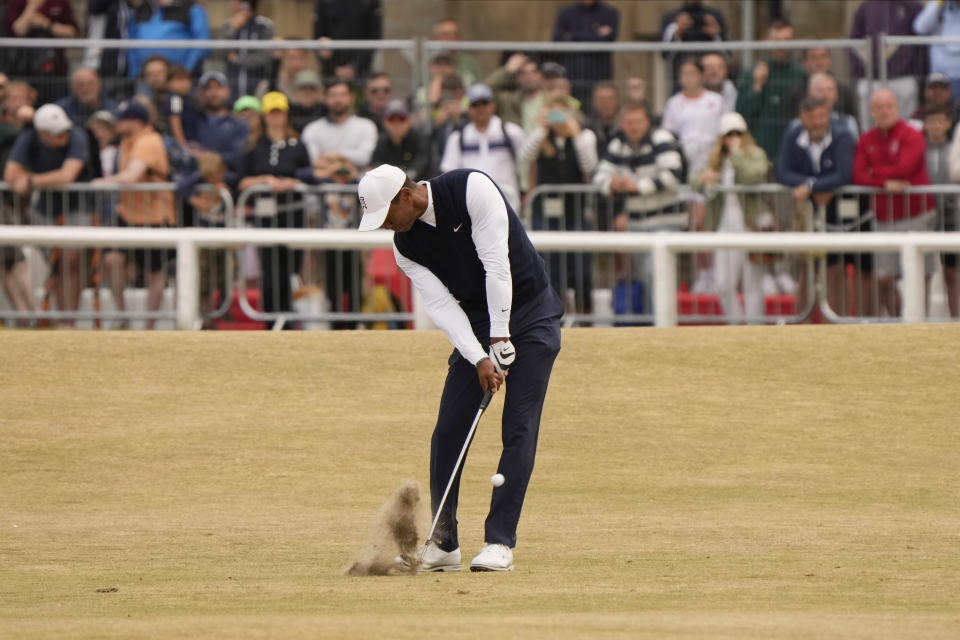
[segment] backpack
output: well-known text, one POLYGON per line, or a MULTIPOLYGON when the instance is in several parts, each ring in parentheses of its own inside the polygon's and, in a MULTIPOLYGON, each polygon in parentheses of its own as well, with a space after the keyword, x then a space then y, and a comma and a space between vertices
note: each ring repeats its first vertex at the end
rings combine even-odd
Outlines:
MULTIPOLYGON (((515 165, 516 163, 516 153, 511 139, 506 131, 505 122, 501 120, 500 125, 504 140, 503 146, 505 146, 509 152, 515 165)), ((461 123, 453 130, 459 133, 459 143, 461 156, 468 150, 473 150, 465 144, 463 133, 467 123, 461 123)), ((501 147, 498 143, 496 147, 497 148, 501 147)), ((492 144, 490 148, 494 148, 492 144)))

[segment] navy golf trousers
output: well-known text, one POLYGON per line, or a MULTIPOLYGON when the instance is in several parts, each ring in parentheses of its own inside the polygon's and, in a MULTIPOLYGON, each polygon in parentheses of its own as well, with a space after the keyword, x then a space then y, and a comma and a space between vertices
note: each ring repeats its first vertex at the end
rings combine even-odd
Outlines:
MULTIPOLYGON (((517 527, 526 491, 533 468, 542 409, 553 364, 560 349, 560 328, 558 319, 549 319, 537 324, 510 338, 517 351, 517 356, 499 393, 505 393, 502 423, 502 452, 497 471, 506 477, 506 482, 493 490, 489 513, 485 522, 485 542, 515 546, 517 527)), ((435 513, 477 412, 483 395, 475 366, 467 361, 455 350, 449 360, 449 368, 442 395, 437 423, 432 436, 430 470, 432 509, 435 513)), ((460 479, 459 471, 437 524, 434 540, 442 550, 450 551, 459 547, 456 516, 460 479)))

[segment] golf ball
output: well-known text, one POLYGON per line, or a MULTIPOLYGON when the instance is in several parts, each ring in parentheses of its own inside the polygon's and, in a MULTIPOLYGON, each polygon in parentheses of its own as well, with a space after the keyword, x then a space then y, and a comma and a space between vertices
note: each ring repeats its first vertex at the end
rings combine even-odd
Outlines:
POLYGON ((505 481, 504 475, 500 473, 495 473, 490 479, 491 484, 495 487, 499 487, 503 485, 505 481))

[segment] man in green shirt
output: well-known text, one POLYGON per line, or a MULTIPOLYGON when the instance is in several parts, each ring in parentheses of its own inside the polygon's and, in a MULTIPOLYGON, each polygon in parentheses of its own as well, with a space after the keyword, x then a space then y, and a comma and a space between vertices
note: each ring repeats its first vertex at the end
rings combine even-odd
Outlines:
MULTIPOLYGON (((769 59, 757 62, 752 69, 745 69, 739 79, 736 109, 745 119, 751 133, 770 158, 778 158, 781 139, 788 124, 797 114, 791 112, 789 98, 798 86, 806 86, 806 73, 803 68, 792 61, 790 49, 771 50, 769 59)), ((777 19, 769 26, 765 41, 785 41, 794 39, 794 29, 787 20, 777 19)))

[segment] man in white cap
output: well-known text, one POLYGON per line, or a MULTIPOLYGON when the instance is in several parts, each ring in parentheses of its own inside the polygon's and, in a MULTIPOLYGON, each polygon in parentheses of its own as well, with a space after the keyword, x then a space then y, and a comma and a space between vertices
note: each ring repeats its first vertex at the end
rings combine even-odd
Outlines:
MULTIPOLYGON (((429 316, 454 345, 431 446, 430 480, 433 511, 437 509, 484 393, 497 391, 510 368, 502 421, 503 450, 498 469, 507 481, 494 489, 485 527, 485 546, 471 562, 471 571, 512 571, 517 524, 533 466, 541 413, 554 360, 559 352, 562 305, 517 215, 493 180, 482 172, 469 169, 454 170, 424 182, 414 183, 400 168, 384 164, 368 172, 360 181, 358 192, 363 214, 359 230, 385 229, 394 231, 394 251, 397 262, 421 293, 429 316)), ((457 477, 442 510, 435 535, 422 551, 421 571, 460 571, 461 565, 456 516, 459 482, 457 477)))
MULTIPOLYGON (((26 196, 35 189, 89 181, 97 175, 97 169, 92 166, 89 139, 83 129, 74 125, 62 107, 51 103, 42 106, 34 113, 33 127, 26 127, 17 137, 4 170, 3 179, 10 183, 15 193, 26 196)), ((32 224, 51 225, 58 224, 86 226, 90 224, 90 202, 78 193, 41 192, 30 214, 32 224)), ((57 252, 60 256, 58 263, 51 266, 57 308, 61 311, 74 311, 78 308, 80 293, 80 270, 81 252, 76 249, 62 249, 57 252)))
POLYGON ((516 156, 525 141, 524 129, 511 122, 505 122, 495 115, 496 106, 491 88, 483 83, 469 86, 467 92, 469 124, 451 133, 447 139, 440 165, 441 172, 461 168, 471 168, 480 170, 490 175, 503 191, 509 203, 516 209, 520 207, 520 197, 516 156))

